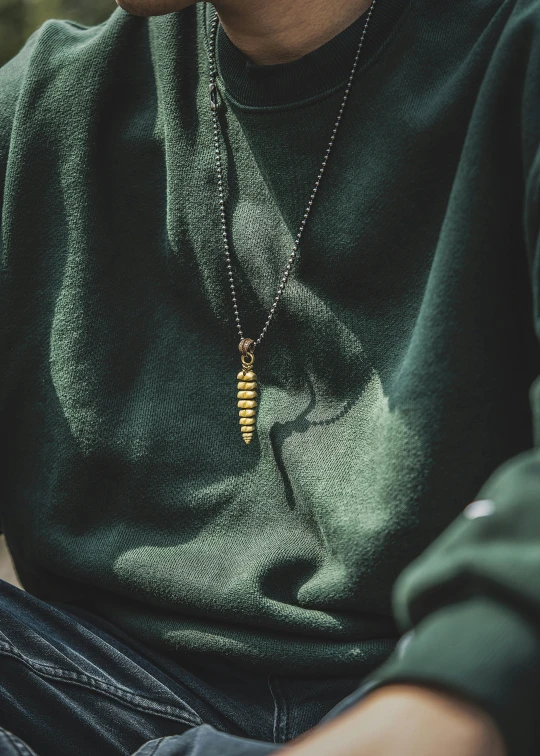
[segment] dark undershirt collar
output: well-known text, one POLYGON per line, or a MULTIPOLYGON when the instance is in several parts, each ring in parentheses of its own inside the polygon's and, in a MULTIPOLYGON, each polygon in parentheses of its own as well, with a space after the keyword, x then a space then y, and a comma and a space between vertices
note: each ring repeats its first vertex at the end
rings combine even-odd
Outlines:
MULTIPOLYGON (((251 62, 229 39, 223 29, 219 27, 217 50, 219 74, 225 86, 227 96, 237 104, 257 108, 277 107, 297 104, 321 97, 344 85, 349 76, 367 15, 363 14, 352 24, 324 45, 296 61, 274 65, 257 65, 251 62)), ((371 18, 362 51, 359 68, 365 67, 387 37, 409 0, 378 0, 371 18)), ((207 13, 207 30, 210 25, 211 13, 207 13)))

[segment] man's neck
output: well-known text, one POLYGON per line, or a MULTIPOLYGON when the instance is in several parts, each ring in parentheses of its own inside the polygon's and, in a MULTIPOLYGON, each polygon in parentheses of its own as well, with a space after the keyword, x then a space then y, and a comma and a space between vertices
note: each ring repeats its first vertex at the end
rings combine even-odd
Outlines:
POLYGON ((256 64, 267 65, 290 62, 301 57, 323 45, 350 25, 370 6, 372 0, 249 0, 215 0, 221 23, 230 40, 256 64))

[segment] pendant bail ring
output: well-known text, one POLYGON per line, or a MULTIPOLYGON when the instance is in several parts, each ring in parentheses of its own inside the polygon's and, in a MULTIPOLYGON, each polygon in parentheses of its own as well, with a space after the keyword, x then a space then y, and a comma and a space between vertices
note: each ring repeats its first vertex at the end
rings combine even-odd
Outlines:
POLYGON ((255 355, 251 352, 247 352, 246 354, 241 356, 241 360, 243 368, 246 370, 250 368, 253 364, 255 360, 255 355))

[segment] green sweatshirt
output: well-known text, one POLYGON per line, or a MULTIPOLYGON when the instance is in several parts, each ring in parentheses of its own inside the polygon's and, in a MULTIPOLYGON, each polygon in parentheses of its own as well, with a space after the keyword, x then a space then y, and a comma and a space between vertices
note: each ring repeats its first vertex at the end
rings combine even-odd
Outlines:
MULTIPOLYGON (((82 605, 177 659, 217 656, 256 670, 306 675, 366 675, 375 685, 397 680, 420 681, 458 692, 485 707, 499 721, 512 755, 538 754, 540 691, 540 470, 528 397, 540 360, 534 325, 540 324, 540 0, 378 0, 351 95, 289 285, 256 359, 261 391, 256 440, 242 444, 236 403, 237 337, 222 245, 208 93, 208 5, 149 20, 117 10, 105 24, 89 29, 67 22, 47 22, 0 74, 0 184, 2 191, 0 306, 0 412, 4 445, 0 494, 2 525, 24 587, 42 599, 82 605), (417 628, 384 665, 400 633, 417 628), (493 501, 460 512, 476 497, 493 501), (440 536, 397 582, 398 575, 440 536)), ((365 19, 361 19, 320 49, 293 63, 271 67, 253 66, 220 31, 218 42, 227 205, 240 310, 246 335, 256 339, 266 318, 333 127, 365 19)))

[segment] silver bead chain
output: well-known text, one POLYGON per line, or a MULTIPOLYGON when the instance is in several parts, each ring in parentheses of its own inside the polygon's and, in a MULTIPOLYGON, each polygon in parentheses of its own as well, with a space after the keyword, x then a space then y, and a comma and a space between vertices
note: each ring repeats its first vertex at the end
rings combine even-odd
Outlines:
MULTIPOLYGON (((219 18, 215 11, 212 23, 209 44, 210 72, 210 100, 213 123, 213 135, 218 188, 222 236, 228 275, 237 330, 240 338, 244 338, 240 318, 231 257, 229 237, 226 220, 223 178, 223 164, 221 156, 218 89, 217 84, 218 74, 216 56, 216 48, 219 18)), ((266 334, 287 284, 292 268, 297 257, 301 239, 330 156, 349 96, 369 23, 377 0, 372 0, 367 15, 353 65, 345 90, 344 95, 323 160, 300 225, 292 251, 286 265, 267 319, 255 345, 259 345, 266 334)))

